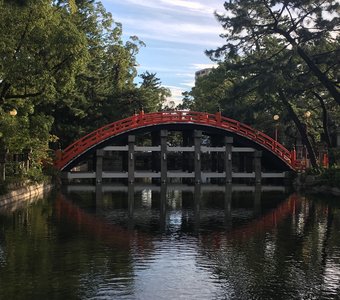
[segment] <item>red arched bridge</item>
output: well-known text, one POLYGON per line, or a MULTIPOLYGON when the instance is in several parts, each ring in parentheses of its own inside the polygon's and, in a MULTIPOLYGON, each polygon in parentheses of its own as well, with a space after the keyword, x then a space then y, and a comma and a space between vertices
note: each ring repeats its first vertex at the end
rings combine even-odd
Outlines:
POLYGON ((274 154, 278 158, 284 162, 291 170, 296 170, 297 164, 294 151, 290 151, 278 142, 264 133, 238 121, 222 116, 221 113, 211 114, 203 112, 185 111, 173 111, 169 112, 141 113, 106 125, 84 136, 70 145, 57 155, 55 164, 58 169, 63 170, 73 161, 77 158, 85 154, 91 149, 98 146, 104 142, 117 136, 140 128, 165 124, 192 124, 218 128, 248 139, 274 154))
MULTIPOLYGON (((290 151, 277 141, 260 131, 238 121, 222 116, 220 112, 213 114, 190 111, 179 111, 146 113, 142 112, 104 126, 86 135, 56 154, 55 167, 64 172, 69 171, 79 163, 83 161, 91 153, 97 152, 101 149, 108 149, 108 145, 124 137, 126 141, 123 146, 109 147, 111 151, 125 151, 129 154, 125 157, 126 170, 125 174, 123 169, 120 175, 116 173, 106 174, 102 166, 98 162, 94 172, 74 178, 96 178, 98 183, 104 178, 128 178, 130 182, 139 177, 162 178, 162 183, 164 178, 179 177, 195 178, 198 183, 203 178, 226 178, 229 183, 232 177, 245 178, 261 178, 261 166, 270 165, 274 171, 295 171, 299 168, 300 162, 296 160, 296 151, 290 151), (169 173, 168 164, 171 168, 173 164, 170 160, 170 151, 189 152, 194 161, 193 167, 184 168, 180 167, 181 171, 186 170, 186 174, 178 175, 169 173), (159 159, 158 172, 152 166, 152 172, 141 174, 135 168, 135 157, 136 151, 142 151, 146 154, 155 151, 161 152, 158 156, 154 155, 151 160, 159 159), (232 152, 245 152, 249 149, 254 152, 253 170, 242 173, 235 171, 231 157, 232 152), (195 133, 195 137, 193 137, 191 147, 169 147, 165 134, 168 130, 184 132, 190 130, 195 133), (159 131, 160 141, 157 147, 139 147, 135 145, 135 135, 142 133, 159 131), (215 167, 214 172, 202 173, 204 168, 203 157, 205 153, 209 153, 218 152, 216 161, 224 166, 218 171, 215 167), (213 132, 226 141, 214 148, 205 146, 202 139, 202 132, 213 132), (98 175, 99 171, 103 175, 98 175)), ((188 157, 183 154, 181 160, 185 166, 188 157)))

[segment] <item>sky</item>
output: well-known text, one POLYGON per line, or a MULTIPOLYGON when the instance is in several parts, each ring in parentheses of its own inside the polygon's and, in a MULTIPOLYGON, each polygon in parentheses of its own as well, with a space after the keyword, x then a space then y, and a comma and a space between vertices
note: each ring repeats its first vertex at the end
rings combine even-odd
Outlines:
POLYGON ((215 10, 220 13, 224 11, 223 6, 224 1, 220 0, 107 0, 102 1, 106 10, 112 14, 114 21, 123 24, 123 40, 135 35, 147 45, 141 49, 137 57, 139 74, 145 72, 156 73, 163 86, 171 89, 172 99, 178 104, 182 98, 182 91, 189 91, 194 84, 194 75, 197 70, 213 66, 215 64, 205 55, 204 50, 215 49, 223 44, 223 39, 218 36, 222 33, 222 27, 217 21, 214 15, 215 10))

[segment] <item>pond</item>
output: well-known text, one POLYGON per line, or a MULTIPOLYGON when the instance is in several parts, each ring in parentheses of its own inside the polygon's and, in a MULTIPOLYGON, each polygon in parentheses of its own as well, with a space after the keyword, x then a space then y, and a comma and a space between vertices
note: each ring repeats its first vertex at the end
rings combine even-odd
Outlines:
POLYGON ((0 299, 260 299, 339 299, 340 291, 340 199, 329 199, 325 197, 312 197, 290 192, 282 187, 258 187, 226 185, 184 186, 132 185, 128 186, 109 186, 100 188, 81 186, 68 186, 61 192, 54 192, 47 198, 24 204, 20 207, 0 207, 0 299))

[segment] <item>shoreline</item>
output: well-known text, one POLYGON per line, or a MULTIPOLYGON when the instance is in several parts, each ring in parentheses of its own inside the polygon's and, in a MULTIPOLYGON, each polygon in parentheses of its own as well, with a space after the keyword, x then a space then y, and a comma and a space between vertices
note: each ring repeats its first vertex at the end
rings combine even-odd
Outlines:
POLYGON ((0 208, 2 208, 8 205, 12 205, 16 203, 20 203, 24 201, 30 202, 43 197, 52 189, 53 185, 50 183, 41 183, 37 184, 29 184, 29 185, 12 190, 5 194, 0 196, 0 208))
POLYGON ((312 175, 300 174, 300 175, 296 177, 293 183, 293 187, 297 190, 301 190, 308 194, 321 194, 326 196, 329 195, 336 196, 340 196, 340 187, 336 187, 331 185, 327 185, 327 183, 319 179, 318 176, 312 175))

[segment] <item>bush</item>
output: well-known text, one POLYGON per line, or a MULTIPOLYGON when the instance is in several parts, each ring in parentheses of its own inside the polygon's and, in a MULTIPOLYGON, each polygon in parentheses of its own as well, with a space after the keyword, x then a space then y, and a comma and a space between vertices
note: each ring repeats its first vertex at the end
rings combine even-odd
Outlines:
POLYGON ((320 179, 322 183, 333 187, 339 187, 340 189, 340 168, 336 167, 331 167, 333 168, 325 169, 323 170, 320 176, 320 179))

